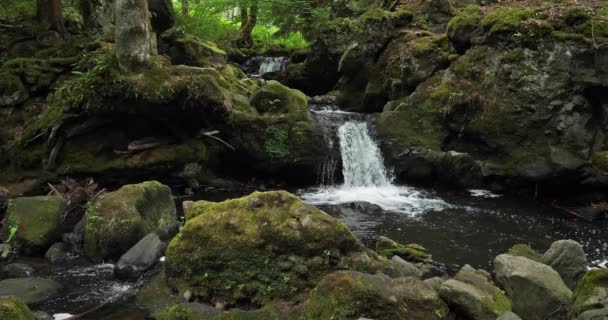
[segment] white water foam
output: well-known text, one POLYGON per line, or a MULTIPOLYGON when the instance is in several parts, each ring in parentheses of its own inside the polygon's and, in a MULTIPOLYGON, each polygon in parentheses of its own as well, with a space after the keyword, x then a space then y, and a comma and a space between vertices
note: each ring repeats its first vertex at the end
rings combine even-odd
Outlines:
POLYGON ((488 190, 478 189, 468 189, 470 190, 466 190, 470 193, 471 196, 475 197, 490 198, 494 198, 501 197, 501 195, 493 193, 492 192, 488 190))
POLYGON ((440 210, 451 206, 440 198, 435 198, 425 192, 411 187, 397 186, 392 183, 392 178, 384 165, 381 152, 369 133, 367 123, 362 121, 347 121, 338 128, 338 135, 343 168, 344 184, 340 186, 323 187, 300 195, 304 201, 316 205, 328 204, 332 205, 363 201, 375 204, 385 210, 411 214, 416 214, 431 210, 440 210))
POLYGON ((286 65, 287 61, 287 57, 265 57, 260 65, 259 72, 258 70, 258 75, 261 76, 267 73, 283 71, 286 65))
POLYGON ((53 314, 53 319, 56 320, 62 320, 67 319, 74 316, 74 315, 67 313, 56 313, 58 314, 53 314))

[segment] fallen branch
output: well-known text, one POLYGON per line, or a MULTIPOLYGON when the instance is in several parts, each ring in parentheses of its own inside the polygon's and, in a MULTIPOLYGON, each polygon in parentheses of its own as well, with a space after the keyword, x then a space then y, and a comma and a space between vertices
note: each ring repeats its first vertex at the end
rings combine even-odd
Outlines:
POLYGON ((62 193, 55 188, 52 184, 48 183, 46 184, 50 187, 51 191, 47 194, 50 195, 52 194, 50 193, 54 193, 64 199, 65 199, 65 198, 62 193))
POLYGON ((219 134, 219 131, 215 130, 217 131, 203 132, 201 133, 202 135, 216 140, 220 142, 226 146, 233 151, 237 150, 231 145, 225 141, 215 136, 217 134, 219 134))

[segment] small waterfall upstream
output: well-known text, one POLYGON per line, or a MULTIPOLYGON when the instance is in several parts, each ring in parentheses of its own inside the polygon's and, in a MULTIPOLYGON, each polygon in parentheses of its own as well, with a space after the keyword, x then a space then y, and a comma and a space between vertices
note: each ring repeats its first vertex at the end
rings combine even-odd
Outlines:
POLYGON ((245 62, 242 66, 244 71, 249 75, 254 78, 261 78, 264 74, 271 73, 280 72, 284 71, 288 63, 289 57, 284 56, 274 57, 260 56, 256 56, 251 58, 245 62))
POLYGON ((411 214, 415 214, 430 210, 441 210, 451 205, 425 191, 411 187, 394 185, 390 172, 385 166, 380 148, 374 139, 368 116, 362 114, 340 111, 336 106, 334 100, 329 97, 315 97, 310 99, 311 110, 324 131, 325 139, 330 151, 322 168, 319 173, 319 187, 299 195, 307 202, 318 205, 336 205, 362 201, 378 205, 385 210, 411 214), (341 167, 343 183, 337 185, 338 171, 341 167))

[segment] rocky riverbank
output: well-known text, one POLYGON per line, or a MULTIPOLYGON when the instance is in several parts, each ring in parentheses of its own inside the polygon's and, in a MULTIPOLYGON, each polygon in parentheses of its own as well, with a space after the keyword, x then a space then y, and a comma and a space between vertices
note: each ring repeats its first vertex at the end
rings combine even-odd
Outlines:
POLYGON ((183 201, 184 223, 180 228, 170 189, 157 182, 145 182, 102 194, 92 201, 81 221, 74 229, 44 226, 30 212, 48 222, 65 214, 66 206, 61 197, 27 197, 8 200, 7 221, 13 221, 2 229, 3 246, 1 296, 14 296, 2 298, 1 313, 17 319, 34 319, 26 304, 33 307, 64 292, 63 285, 53 280, 37 277, 37 271, 26 263, 13 263, 17 256, 44 256, 52 264, 66 263, 77 252, 83 252, 89 259, 117 261, 114 268, 115 277, 122 279, 137 279, 146 271, 160 264, 160 273, 144 284, 137 294, 136 303, 156 319, 440 319, 595 319, 606 316, 606 269, 589 269, 587 258, 580 243, 570 240, 555 241, 545 253, 538 253, 526 245, 518 245, 496 257, 491 272, 467 265, 454 269, 432 260, 431 252, 416 244, 403 245, 384 237, 378 237, 374 250, 366 247, 343 223, 285 191, 257 192, 245 197, 220 202, 198 201, 183 201), (65 242, 74 238, 75 232, 83 242, 65 242))

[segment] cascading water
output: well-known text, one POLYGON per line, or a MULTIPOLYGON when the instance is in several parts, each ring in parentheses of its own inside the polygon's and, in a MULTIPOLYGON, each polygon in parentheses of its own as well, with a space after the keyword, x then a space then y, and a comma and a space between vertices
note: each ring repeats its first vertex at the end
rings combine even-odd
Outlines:
POLYGON ((372 137, 367 119, 365 115, 341 111, 331 104, 331 100, 320 103, 314 101, 322 98, 312 98, 311 103, 311 109, 324 131, 328 145, 331 151, 320 173, 320 187, 314 190, 300 194, 303 199, 311 204, 322 205, 336 205, 361 201, 376 204, 385 210, 413 214, 431 210, 442 210, 450 205, 426 192, 412 187, 393 185, 391 176, 384 165, 380 149, 372 137), (340 185, 335 184, 336 169, 340 160, 344 182, 340 185))
POLYGON ((274 72, 279 72, 284 70, 287 62, 287 57, 265 57, 262 61, 258 73, 259 76, 262 76, 267 73, 274 72))

